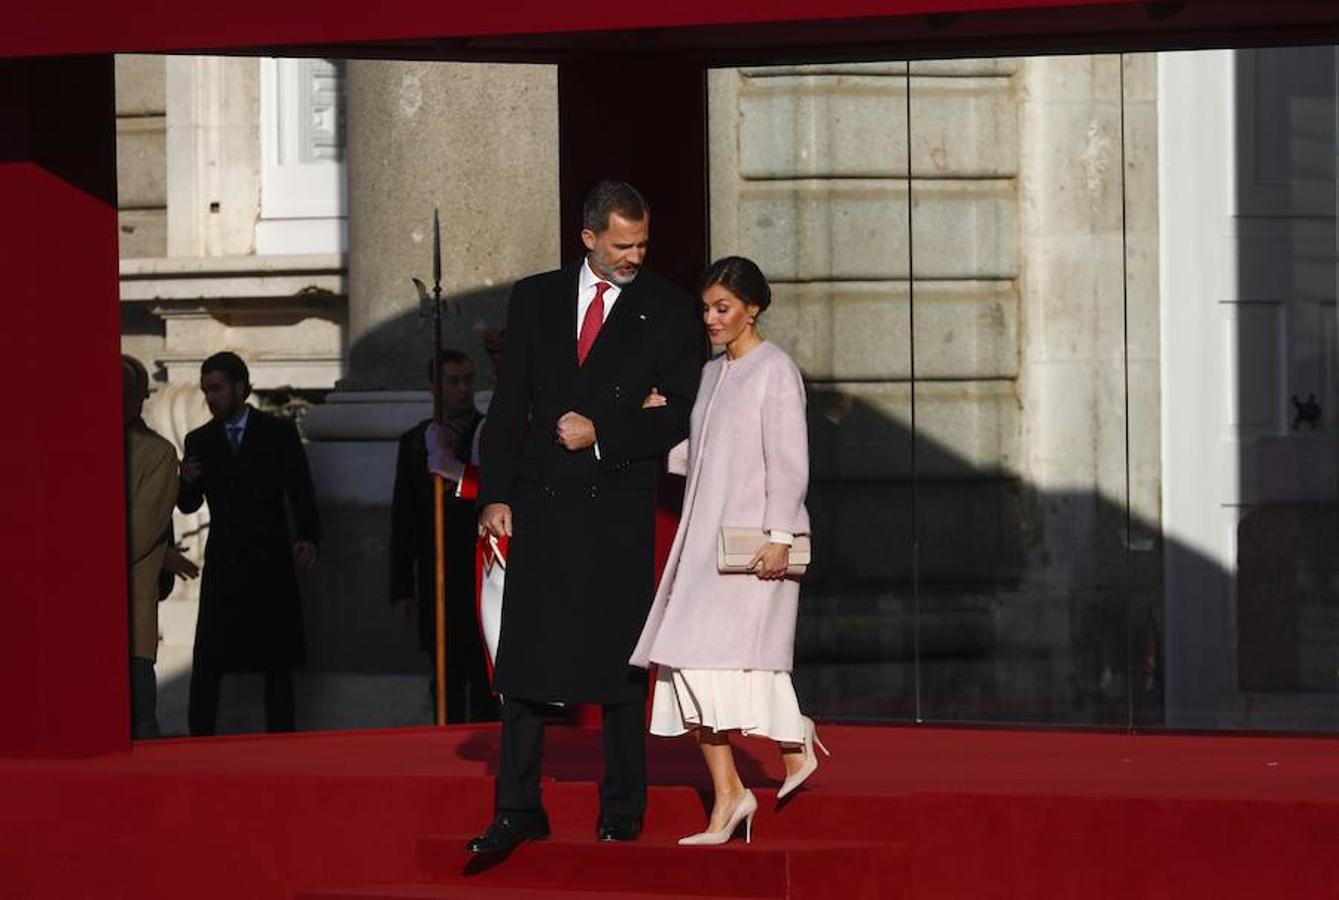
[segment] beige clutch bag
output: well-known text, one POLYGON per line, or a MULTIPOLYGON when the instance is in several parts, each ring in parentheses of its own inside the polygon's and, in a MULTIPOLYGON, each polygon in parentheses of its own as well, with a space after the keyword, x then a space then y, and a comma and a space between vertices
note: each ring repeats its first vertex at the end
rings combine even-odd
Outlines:
MULTIPOLYGON (((718 552, 718 570, 725 574, 747 574, 751 572, 747 567, 761 548, 769 541, 769 534, 762 529, 722 526, 720 533, 718 552)), ((811 543, 809 535, 794 535, 794 543, 791 548, 787 572, 788 576, 803 576, 811 560, 811 543)))

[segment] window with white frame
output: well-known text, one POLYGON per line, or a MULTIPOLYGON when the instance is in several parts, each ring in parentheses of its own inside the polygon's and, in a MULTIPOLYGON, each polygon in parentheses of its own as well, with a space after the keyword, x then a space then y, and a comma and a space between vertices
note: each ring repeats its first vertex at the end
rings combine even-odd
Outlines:
POLYGON ((347 242, 347 184, 344 158, 345 140, 344 62, 325 59, 264 58, 261 62, 261 135, 262 155, 261 212, 255 237, 258 254, 282 254, 343 252, 347 242))

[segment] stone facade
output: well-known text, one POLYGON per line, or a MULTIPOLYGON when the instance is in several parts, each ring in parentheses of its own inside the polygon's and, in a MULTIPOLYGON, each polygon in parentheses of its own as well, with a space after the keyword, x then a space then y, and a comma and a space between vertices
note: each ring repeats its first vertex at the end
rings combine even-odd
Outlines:
MULTIPOLYGON (((1156 564, 1148 592, 1132 596, 1123 577, 1133 563, 1124 535, 1127 462, 1140 548, 1158 531, 1158 446, 1155 63, 1150 57, 973 60, 721 70, 711 76, 712 253, 755 257, 775 284, 775 300, 763 330, 792 354, 809 379, 814 447, 816 560, 803 606, 798 675, 806 699, 824 712, 940 718, 1119 721, 1125 713, 1125 621, 1157 606, 1156 564), (1125 384, 1126 308, 1131 329, 1129 395, 1125 384), (1122 247, 1138 258, 1122 267, 1122 247)), ((1155 718, 1159 699, 1139 700, 1155 718)))
MULTIPOLYGON (((389 509, 397 435, 429 412, 424 367, 431 343, 409 276, 430 277, 432 209, 443 209, 444 273, 453 310, 446 320, 446 342, 474 354, 485 389, 492 377, 478 331, 501 326, 511 280, 557 263, 556 81, 553 67, 367 63, 337 66, 341 144, 331 152, 350 172, 337 186, 351 221, 310 220, 290 211, 267 209, 263 196, 275 139, 264 96, 283 95, 283 65, 255 58, 119 57, 118 119, 123 347, 155 373, 155 392, 145 411, 150 425, 176 443, 207 417, 197 386, 200 362, 210 353, 231 348, 247 358, 259 401, 301 418, 327 533, 320 569, 303 585, 311 662, 299 682, 300 724, 306 728, 427 722, 426 665, 409 626, 393 619, 386 594, 389 509), (303 250, 309 235, 342 235, 318 253, 303 250)), ((168 731, 182 731, 198 586, 182 582, 162 610, 161 716, 168 731)), ((240 676, 226 682, 220 727, 242 731, 260 727, 259 684, 240 676)), ((199 561, 209 525, 207 511, 177 518, 176 531, 189 553, 199 561)))
MULTIPOLYGON (((757 258, 776 288, 763 330, 795 357, 810 383, 817 561, 806 588, 797 671, 803 699, 818 714, 1114 723, 1124 715, 1125 684, 1139 681, 1124 636, 1160 619, 1156 61, 1151 57, 1073 57, 713 70, 709 80, 712 254, 741 253, 757 258)), ((257 224, 261 217, 260 60, 126 58, 120 97, 124 207, 122 276, 126 345, 168 384, 150 407, 154 424, 172 435, 203 416, 193 385, 200 358, 224 346, 243 351, 267 397, 286 387, 315 402, 302 418, 329 536, 320 570, 307 585, 312 664, 300 690, 306 727, 424 721, 423 663, 407 627, 390 617, 384 572, 395 436, 428 411, 422 371, 430 340, 408 277, 430 276, 432 208, 442 210, 448 342, 475 355, 484 388, 492 377, 478 334, 501 325, 510 281, 557 263, 557 93, 552 67, 353 62, 342 68, 346 92, 347 244, 330 254, 258 254, 257 224)), ((163 619, 187 647, 193 618, 172 610, 163 619)), ((1135 707, 1158 717, 1158 671, 1135 707)), ((255 726, 253 704, 237 702, 233 727, 255 726)), ((180 524, 198 542, 204 521, 180 524)))
POLYGON ((123 55, 116 58, 116 76, 118 215, 122 257, 161 257, 167 254, 166 65, 162 56, 123 55))

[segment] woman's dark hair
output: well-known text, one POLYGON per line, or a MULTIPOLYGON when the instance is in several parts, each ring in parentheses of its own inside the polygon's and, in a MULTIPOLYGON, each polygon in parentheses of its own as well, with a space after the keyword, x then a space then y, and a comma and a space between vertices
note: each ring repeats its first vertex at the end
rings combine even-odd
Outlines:
POLYGON ((739 256, 729 256, 717 260, 710 265, 700 280, 698 290, 699 295, 713 285, 721 285, 747 304, 757 306, 760 312, 767 310, 771 300, 771 291, 766 279, 759 267, 752 260, 739 256))

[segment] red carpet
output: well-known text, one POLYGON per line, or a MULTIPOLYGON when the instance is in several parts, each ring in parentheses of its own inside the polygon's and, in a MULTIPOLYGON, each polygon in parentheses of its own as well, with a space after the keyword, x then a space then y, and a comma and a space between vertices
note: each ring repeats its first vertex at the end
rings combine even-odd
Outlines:
POLYGON ((0 898, 24 898, 435 898, 506 900, 601 898, 1058 898, 1339 897, 1339 739, 1143 736, 1033 731, 831 726, 820 729, 832 753, 808 787, 778 811, 773 799, 781 768, 771 743, 738 740, 740 767, 762 802, 751 846, 739 840, 724 848, 678 848, 673 839, 702 827, 704 774, 695 749, 683 741, 651 740, 652 791, 645 838, 633 845, 599 846, 592 835, 597 810, 598 732, 553 727, 546 762, 546 802, 556 835, 549 842, 526 845, 500 864, 472 872, 461 850, 463 839, 485 825, 491 811, 490 765, 497 751, 493 727, 470 727, 156 742, 128 754, 78 762, 0 762, 0 898))

